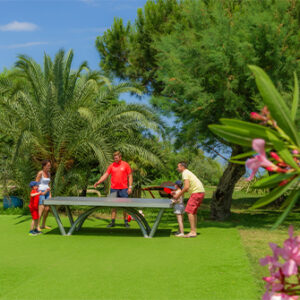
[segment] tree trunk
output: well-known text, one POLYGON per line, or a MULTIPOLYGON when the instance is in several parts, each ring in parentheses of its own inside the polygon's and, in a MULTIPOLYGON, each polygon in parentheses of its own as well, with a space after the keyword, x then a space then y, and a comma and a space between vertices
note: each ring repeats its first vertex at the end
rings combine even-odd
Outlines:
MULTIPOLYGON (((213 194, 211 205, 211 216, 213 220, 223 221, 227 219, 231 214, 230 210, 232 201, 232 196, 234 189, 235 185, 237 182, 245 172, 245 165, 236 164, 229 162, 229 163, 222 176, 219 182, 216 190, 213 194)), ((234 146, 231 157, 244 152, 240 146, 234 146)))

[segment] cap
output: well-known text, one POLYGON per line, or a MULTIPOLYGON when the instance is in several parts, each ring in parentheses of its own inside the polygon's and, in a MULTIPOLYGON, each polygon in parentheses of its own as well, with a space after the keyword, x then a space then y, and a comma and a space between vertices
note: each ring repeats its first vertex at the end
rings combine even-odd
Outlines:
POLYGON ((31 181, 29 185, 31 188, 35 186, 38 186, 39 184, 39 182, 35 181, 31 181))
POLYGON ((176 182, 175 180, 175 184, 181 188, 182 188, 182 186, 183 184, 181 180, 177 180, 176 182))

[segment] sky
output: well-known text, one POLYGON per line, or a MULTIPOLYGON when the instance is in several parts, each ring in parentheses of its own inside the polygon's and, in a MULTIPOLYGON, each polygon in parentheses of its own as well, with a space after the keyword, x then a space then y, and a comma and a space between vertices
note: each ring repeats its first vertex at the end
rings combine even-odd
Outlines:
POLYGON ((52 56, 62 47, 66 50, 73 49, 75 54, 74 61, 74 69, 83 61, 87 60, 91 68, 95 69, 99 68, 99 56, 95 46, 95 39, 111 26, 115 17, 122 18, 126 24, 128 20, 134 21, 136 15, 137 9, 145 4, 146 0, 0 0, 0 72, 4 67, 8 68, 12 67, 19 54, 27 54, 41 63, 44 52, 52 56))
MULTIPOLYGON (((31 57, 39 63, 43 63, 43 56, 45 52, 52 57, 62 48, 66 50, 73 49, 74 53, 73 68, 75 69, 84 61, 88 61, 89 67, 95 70, 99 68, 100 58, 95 46, 96 37, 102 34, 106 29, 110 28, 115 17, 122 18, 125 24, 129 20, 133 22, 135 20, 137 9, 144 6, 147 0, 0 0, 0 73, 6 68, 11 68, 17 60, 18 55, 25 54, 31 57)), ((121 97, 129 103, 142 101, 135 98, 137 97, 126 94, 121 97)), ((147 102, 147 98, 143 98, 142 102, 147 102)))

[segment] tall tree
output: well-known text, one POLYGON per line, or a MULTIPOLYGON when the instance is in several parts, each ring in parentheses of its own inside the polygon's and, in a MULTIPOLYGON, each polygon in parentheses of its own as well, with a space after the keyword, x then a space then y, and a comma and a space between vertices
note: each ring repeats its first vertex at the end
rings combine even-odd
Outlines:
MULTIPOLYGON (((220 117, 232 117, 247 120, 250 112, 257 110, 261 103, 261 99, 257 92, 253 77, 247 67, 248 64, 256 64, 266 70, 275 83, 281 90, 290 84, 294 71, 299 71, 300 42, 299 33, 299 18, 300 6, 299 2, 290 0, 234 1, 205 1, 188 0, 180 2, 182 9, 176 25, 167 32, 155 32, 151 37, 149 48, 154 49, 154 55, 151 59, 152 64, 144 73, 142 82, 147 85, 156 97, 152 98, 152 103, 166 113, 173 112, 182 125, 179 131, 178 138, 182 143, 190 146, 213 145, 224 142, 211 134, 207 128, 209 124, 218 122, 220 117), (158 89, 152 82, 159 82, 158 89), (153 79, 149 81, 149 73, 153 79)), ((214 194, 211 206, 212 217, 221 220, 226 219, 230 214, 231 198, 235 183, 244 174, 244 169, 240 166, 229 163, 214 194)), ((140 69, 136 68, 128 59, 138 45, 134 37, 138 33, 143 36, 143 30, 137 25, 141 19, 141 12, 137 18, 135 25, 128 26, 128 34, 124 36, 127 44, 125 54, 123 69, 118 69, 121 75, 114 71, 117 76, 126 76, 127 72, 134 70, 140 75, 140 69)), ((107 53, 99 49, 103 57, 109 57, 113 60, 119 61, 119 57, 113 58, 113 52, 107 53)), ((231 147, 233 156, 240 153, 242 149, 231 144, 226 144, 231 147)), ((151 16, 146 4, 143 13, 144 18, 151 22, 151 16)), ((155 8, 159 9, 161 1, 157 1, 155 8)))
POLYGON ((153 44, 155 37, 171 33, 177 23, 184 23, 182 11, 182 1, 174 0, 150 0, 145 3, 144 9, 140 8, 137 12, 137 16, 134 26, 129 21, 125 26, 122 19, 115 19, 110 29, 106 30, 102 36, 97 37, 96 42, 96 46, 100 55, 100 66, 107 74, 118 77, 124 80, 128 80, 139 83, 146 88, 147 92, 160 92, 163 87, 162 83, 157 80, 155 74, 158 67, 156 63, 156 57, 157 51, 153 44))
POLYGON ((10 161, 11 177, 19 186, 26 190, 28 183, 32 178, 40 161, 46 159, 51 160, 54 183, 51 189, 54 195, 64 193, 75 185, 82 188, 87 180, 91 167, 98 163, 102 172, 111 160, 113 151, 118 149, 129 155, 139 155, 155 164, 160 164, 160 158, 146 146, 141 135, 150 129, 158 132, 162 129, 162 124, 159 118, 152 110, 140 105, 127 105, 118 101, 119 94, 123 92, 138 92, 126 83, 112 85, 107 78, 100 76, 97 72, 89 71, 85 62, 77 70, 72 71, 73 52, 69 51, 66 55, 62 49, 56 55, 53 62, 49 56, 45 55, 43 68, 28 56, 20 56, 16 64, 17 70, 11 74, 11 78, 5 77, 0 80, 0 134, 10 140, 11 150, 10 161), (19 85, 18 79, 27 84, 19 85))

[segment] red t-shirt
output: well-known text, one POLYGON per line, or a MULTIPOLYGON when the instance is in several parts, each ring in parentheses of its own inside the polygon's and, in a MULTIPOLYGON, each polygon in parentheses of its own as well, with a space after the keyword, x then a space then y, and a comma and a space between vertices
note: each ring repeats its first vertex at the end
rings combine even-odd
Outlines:
MULTIPOLYGON (((38 209, 39 201, 39 196, 41 195, 37 194, 39 195, 33 196, 30 197, 30 201, 29 206, 30 210, 36 210, 38 209)), ((39 192, 38 191, 33 189, 31 190, 31 194, 35 194, 39 192)))
POLYGON ((111 164, 108 168, 106 172, 107 173, 111 175, 111 188, 114 189, 124 189, 128 188, 128 177, 131 173, 132 172, 130 167, 128 163, 121 160, 117 163, 115 162, 111 164))

